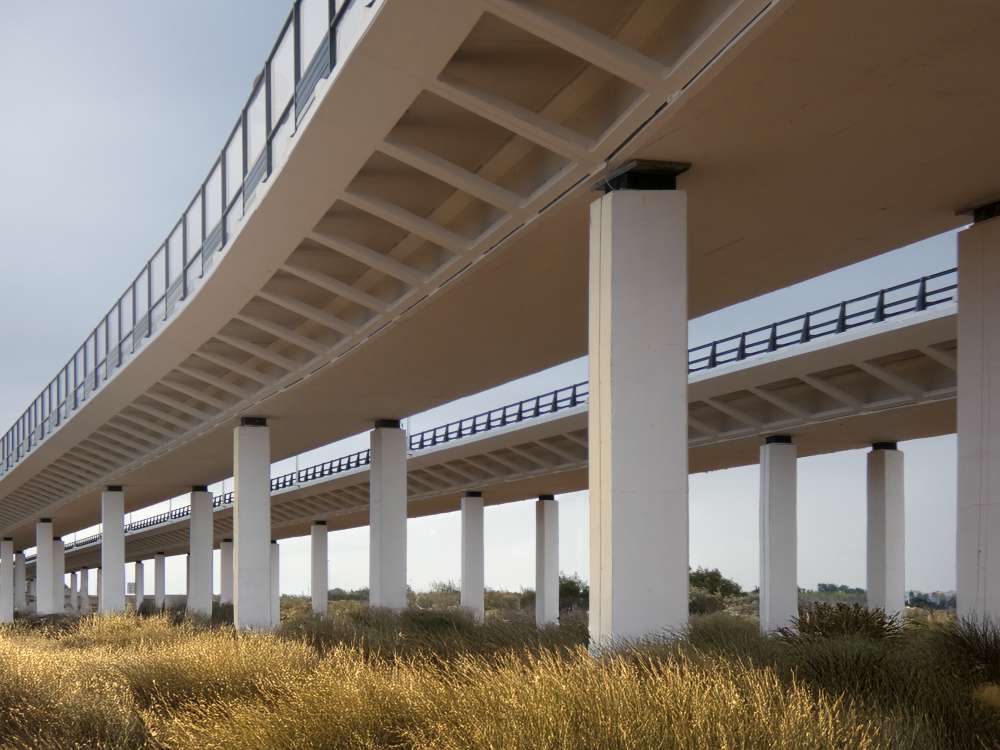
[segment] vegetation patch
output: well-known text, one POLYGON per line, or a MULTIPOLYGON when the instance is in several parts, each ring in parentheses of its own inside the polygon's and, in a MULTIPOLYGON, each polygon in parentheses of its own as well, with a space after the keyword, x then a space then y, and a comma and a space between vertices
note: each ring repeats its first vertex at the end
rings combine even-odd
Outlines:
POLYGON ((980 748, 1000 745, 1000 631, 992 625, 928 619, 902 623, 864 611, 812 608, 803 611, 796 631, 773 637, 761 635, 754 620, 720 612, 695 618, 684 635, 630 645, 596 655, 589 651, 584 612, 564 612, 561 625, 537 629, 523 611, 491 611, 481 625, 457 609, 417 609, 395 614, 349 600, 331 602, 329 617, 315 618, 306 599, 284 597, 281 629, 271 634, 238 633, 229 626, 178 618, 175 613, 26 621, 0 629, 0 747, 9 748, 591 748, 980 748))

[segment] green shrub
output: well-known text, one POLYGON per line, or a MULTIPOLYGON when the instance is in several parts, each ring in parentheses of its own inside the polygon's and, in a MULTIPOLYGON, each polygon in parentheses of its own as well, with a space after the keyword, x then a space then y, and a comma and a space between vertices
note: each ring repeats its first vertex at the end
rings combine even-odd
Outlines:
POLYGON ((721 595, 700 589, 693 588, 689 590, 689 610, 691 615, 706 615, 722 611, 726 605, 725 599, 721 595))
POLYGON ((809 605, 800 606, 798 617, 793 620, 794 630, 789 628, 780 628, 779 633, 782 637, 791 638, 802 636, 835 637, 856 636, 873 639, 898 638, 902 632, 902 623, 897 616, 888 614, 880 609, 869 609, 857 604, 815 602, 809 605))
POLYGON ((723 576, 718 569, 709 569, 700 567, 689 572, 689 586, 693 589, 698 589, 716 595, 724 597, 735 596, 742 593, 742 589, 738 583, 723 576))

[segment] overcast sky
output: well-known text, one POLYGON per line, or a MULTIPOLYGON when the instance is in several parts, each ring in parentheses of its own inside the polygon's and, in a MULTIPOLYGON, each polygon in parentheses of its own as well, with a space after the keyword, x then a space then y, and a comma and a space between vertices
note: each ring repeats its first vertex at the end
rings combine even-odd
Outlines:
MULTIPOLYGON (((0 429, 5 429, 65 362, 173 226, 222 146, 290 7, 281 0, 171 0, 167 2, 48 0, 5 0, 0 35, 0 88, 5 106, 0 128, 3 158, 0 170, 0 314, 4 365, 0 370, 0 429)), ((799 585, 813 587, 820 581, 864 585, 865 451, 802 459, 799 466, 799 585)), ((955 265, 955 235, 945 235, 691 322, 692 345, 955 265)), ((907 587, 927 590, 955 588, 955 439, 949 436, 905 443, 907 499, 907 587)), ((758 584, 758 471, 756 466, 691 476, 691 564, 718 567, 748 588, 758 584)), ((526 501, 486 510, 486 584, 491 587, 532 587, 534 579, 533 507, 526 501)), ((459 517, 457 513, 409 521, 408 564, 410 584, 416 588, 459 577, 459 517)), ((583 359, 412 418, 414 430, 587 378, 583 359)), ((560 496, 560 568, 587 577, 588 551, 586 492, 560 496)), ((330 586, 367 586, 367 528, 330 534, 330 586)), ((282 593, 308 591, 308 539, 282 541, 282 593)), ((361 436, 301 458, 301 464, 364 446, 361 436)), ((169 591, 183 590, 183 562, 176 558, 168 562, 169 591)))

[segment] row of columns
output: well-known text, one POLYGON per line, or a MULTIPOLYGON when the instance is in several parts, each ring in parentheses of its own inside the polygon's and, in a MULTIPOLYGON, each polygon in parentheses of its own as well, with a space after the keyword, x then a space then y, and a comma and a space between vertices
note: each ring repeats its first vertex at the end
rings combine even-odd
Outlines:
MULTIPOLYGON (((765 631, 787 626, 797 613, 797 450, 790 436, 768 437, 760 451, 760 622, 765 631)), ((903 455, 893 442, 874 443, 868 457, 867 558, 869 606, 901 612, 904 602, 904 534, 903 455)), ((406 505, 400 502, 399 466, 405 471, 405 435, 399 427, 381 424, 373 432, 373 466, 381 468, 373 493, 372 527, 372 570, 382 575, 380 588, 372 591, 371 605, 399 609, 406 606, 405 563, 406 505), (389 454, 396 467, 389 466, 389 454)), ((536 622, 541 626, 559 620, 558 505, 552 495, 542 495, 536 504, 536 622)), ((461 605, 481 621, 485 612, 484 502, 481 493, 468 491, 461 499, 461 605)), ((188 594, 189 611, 211 614, 213 572, 212 497, 203 486, 192 488, 188 594)), ((36 576, 37 612, 45 615, 64 611, 64 553, 61 539, 52 536, 50 518, 39 521, 36 576)), ((13 609, 24 609, 24 556, 13 552, 11 538, 0 544, 0 621, 13 617, 13 609)), ((325 521, 314 521, 311 530, 311 586, 313 611, 321 615, 327 612, 328 569, 328 531, 325 521)), ((260 620, 272 627, 280 621, 279 574, 279 547, 273 539, 267 544, 266 612, 260 620)), ((221 540, 221 603, 233 602, 234 542, 229 538, 221 540)), ((89 608, 88 570, 70 573, 70 610, 86 612, 89 608)), ((165 555, 158 552, 154 559, 154 604, 158 610, 165 605, 165 555)), ((135 600, 137 610, 145 599, 144 561, 135 562, 135 600)), ((109 577, 98 569, 99 600, 107 596, 109 577)), ((266 444, 257 433, 257 447, 266 444)), ((99 611, 110 611, 101 601, 99 611)), ((107 494, 121 494, 116 487, 107 494)))
MULTIPOLYGON (((687 627, 688 617, 688 379, 687 204, 685 192, 676 190, 676 177, 686 165, 635 163, 628 172, 610 175, 600 187, 605 194, 590 205, 589 371, 590 634, 596 645, 687 627)), ((959 611, 984 603, 980 609, 1000 616, 1000 555, 984 555, 988 537, 1000 537, 1000 472, 991 471, 1000 450, 1000 400, 989 400, 991 375, 1000 371, 1000 298, 993 291, 1000 281, 1000 219, 960 240, 962 304, 958 322, 963 362, 972 348, 972 367, 959 367, 959 611), (972 305, 965 275, 969 271, 977 277, 972 305)), ((798 611, 796 521, 796 448, 789 436, 768 437, 760 452, 760 622, 767 631, 789 624, 798 611)), ((876 443, 868 458, 868 503, 867 546, 869 606, 901 612, 904 598, 904 520, 902 456, 893 443, 876 443)))

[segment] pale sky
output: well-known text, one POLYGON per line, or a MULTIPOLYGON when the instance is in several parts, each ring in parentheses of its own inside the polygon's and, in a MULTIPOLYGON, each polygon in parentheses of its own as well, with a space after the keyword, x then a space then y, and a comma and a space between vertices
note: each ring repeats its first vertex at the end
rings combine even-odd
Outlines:
MULTIPOLYGON (((0 88, 5 106, 0 131, 4 155, 0 183, 0 303, 2 348, 9 353, 0 372, 0 429, 5 429, 66 361, 173 226, 223 144, 291 5, 280 0, 173 0, 166 2, 46 0, 5 0, 0 28, 0 88)), ((865 451, 801 459, 799 466, 799 585, 813 587, 820 581, 864 586, 865 451)), ((950 233, 690 322, 690 343, 694 345, 956 265, 955 238, 950 233)), ((953 589, 955 584, 955 437, 905 442, 907 501, 907 589, 953 589)), ((690 477, 691 565, 717 567, 748 588, 758 584, 758 468, 746 467, 690 477)), ((486 582, 488 587, 516 589, 534 586, 533 504, 522 502, 486 509, 486 582)), ((436 580, 459 579, 459 516, 453 513, 408 522, 408 573, 411 586, 420 590, 436 580)), ((414 417, 408 423, 416 430, 586 379, 586 361, 582 359, 414 417)), ((586 492, 560 496, 560 568, 587 578, 588 541, 586 492)), ((330 585, 352 588, 368 585, 368 529, 333 532, 330 538, 330 585)), ((308 592, 308 538, 282 541, 281 592, 308 592)), ((364 447, 367 437, 359 436, 300 458, 300 466, 364 447)), ((183 591, 182 560, 168 560, 168 591, 183 591)), ((275 465, 276 473, 291 470, 295 461, 275 465)))

